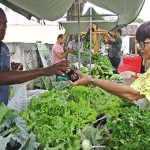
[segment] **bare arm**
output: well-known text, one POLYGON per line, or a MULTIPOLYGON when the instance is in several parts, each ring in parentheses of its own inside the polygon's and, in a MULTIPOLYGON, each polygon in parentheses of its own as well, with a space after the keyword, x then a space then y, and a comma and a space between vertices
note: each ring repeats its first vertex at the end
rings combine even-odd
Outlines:
POLYGON ((141 94, 137 91, 136 91, 129 86, 113 82, 106 80, 98 79, 94 79, 94 80, 93 84, 101 88, 114 95, 125 98, 131 100, 135 100, 141 98, 145 97, 143 96, 145 95, 139 95, 141 94))
POLYGON ((107 33, 112 37, 115 36, 110 32, 107 33))
POLYGON ((107 80, 99 79, 95 79, 92 81, 92 77, 88 75, 84 74, 80 73, 82 72, 76 71, 75 71, 80 77, 80 79, 75 82, 74 83, 70 81, 71 84, 75 86, 76 85, 82 85, 91 83, 91 80, 92 82, 92 84, 101 88, 105 90, 110 93, 115 95, 121 97, 131 100, 135 100, 141 98, 145 97, 143 96, 145 95, 139 95, 141 94, 137 91, 136 91, 129 86, 113 82, 107 80))
POLYGON ((28 71, 15 71, 11 70, 10 72, 10 70, 6 71, 7 70, 3 71, 1 69, 0 74, 0 85, 7 85, 14 84, 18 84, 34 79, 38 77, 45 76, 51 76, 55 74, 64 75, 61 71, 67 71, 70 66, 70 61, 65 60, 67 61, 62 61, 59 63, 53 65, 46 68, 37 69, 28 71))
POLYGON ((38 77, 42 76, 42 70, 40 69, 36 69, 38 70, 24 71, 12 71, 14 70, 10 71, 0 71, 0 85, 16 84, 18 84, 34 79, 38 77))
POLYGON ((74 52, 72 51, 74 50, 69 48, 64 52, 63 53, 57 52, 56 54, 60 59, 66 57, 68 53, 74 52))
POLYGON ((109 42, 111 42, 116 43, 115 37, 114 39, 113 36, 110 36, 109 33, 106 37, 109 42))

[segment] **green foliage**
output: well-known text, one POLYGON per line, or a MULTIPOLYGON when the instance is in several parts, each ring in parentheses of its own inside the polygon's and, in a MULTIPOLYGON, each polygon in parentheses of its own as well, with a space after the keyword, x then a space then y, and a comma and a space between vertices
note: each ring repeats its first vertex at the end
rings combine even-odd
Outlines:
POLYGON ((112 64, 111 64, 109 59, 107 57, 100 54, 94 54, 92 57, 92 64, 101 65, 101 63, 110 68, 113 68, 112 64))
POLYGON ((0 106, 0 124, 2 124, 5 119, 10 115, 13 114, 13 111, 8 108, 3 102, 0 106))
MULTIPOLYGON (((90 38, 86 38, 86 41, 84 41, 83 46, 84 51, 89 51, 90 49, 90 38)), ((93 40, 92 42, 92 49, 94 47, 93 40)))
POLYGON ((118 82, 123 82, 123 77, 119 74, 113 74, 114 69, 111 63, 110 64, 110 60, 107 57, 100 54, 94 54, 92 57, 92 63, 96 64, 96 66, 92 68, 91 74, 93 78, 97 78, 101 79, 101 78, 105 79, 116 80, 118 82))
MULTIPOLYGON (((42 144, 42 148, 46 148, 44 149, 59 147, 59 145, 61 145, 61 149, 69 150, 77 149, 75 150, 80 149, 81 145, 81 137, 79 133, 80 130, 84 127, 87 122, 94 121, 97 115, 96 110, 92 109, 88 103, 89 102, 84 99, 85 94, 81 92, 79 100, 76 96, 75 99, 77 100, 72 100, 68 94, 68 90, 58 91, 54 89, 49 92, 43 94, 41 97, 32 99, 30 104, 28 110, 21 112, 21 116, 26 120, 29 133, 31 131, 37 135, 37 141, 41 143, 42 144)), ((75 90, 74 93, 72 89, 72 93, 75 97, 75 92, 80 90, 75 90)))
POLYGON ((107 127, 112 129, 112 134, 110 135, 111 139, 109 144, 108 149, 113 150, 119 150, 117 149, 124 150, 135 150, 133 149, 141 150, 145 150, 145 149, 149 150, 150 134, 150 127, 149 129, 150 123, 150 113, 149 109, 140 109, 137 107, 134 106, 130 107, 126 107, 123 109, 122 110, 120 117, 111 118, 107 124, 107 127))
POLYGON ((36 79, 35 79, 33 83, 33 89, 41 89, 48 90, 52 89, 52 81, 50 77, 40 77, 36 79))
POLYGON ((136 18, 134 21, 134 22, 143 23, 144 21, 144 20, 140 18, 136 18))
POLYGON ((40 144, 35 142, 35 136, 32 132, 30 133, 27 132, 26 127, 25 121, 19 116, 14 114, 13 114, 9 116, 0 127, 0 140, 1 150, 10 149, 18 149, 22 150, 22 149, 26 150, 28 149, 33 150, 38 148, 40 144))
MULTIPOLYGON (((12 137, 19 135, 16 142, 19 143, 25 136, 25 141, 21 141, 22 145, 27 142, 29 144, 25 145, 32 146, 28 149, 31 149, 39 143, 41 143, 40 148, 38 149, 45 150, 80 150, 83 137, 91 141, 92 146, 100 146, 105 142, 104 134, 109 138, 108 142, 107 149, 114 150, 135 150, 133 149, 142 150, 149 149, 150 137, 149 139, 150 132, 149 128, 150 124, 150 113, 149 109, 140 109, 132 102, 122 99, 107 92, 103 90, 98 87, 90 86, 76 86, 71 89, 59 90, 53 89, 49 92, 44 93, 44 94, 37 98, 33 98, 30 102, 28 109, 18 113, 22 118, 16 119, 8 116, 15 113, 5 106, 4 104, 0 105, 0 112, 1 110, 0 121, 4 123, 0 128, 2 135, 10 133, 12 134, 6 138, 0 136, 0 141, 6 144, 11 141, 12 137), (94 128, 88 124, 95 124, 98 115, 103 114, 107 117, 107 123, 102 127, 94 128), (112 129, 112 133, 109 132, 110 127, 112 129), (13 123, 17 120, 16 125, 13 123), (3 130, 8 126, 7 130, 3 130), (36 140, 38 143, 35 143, 36 140), (23 122, 22 117, 24 120, 23 122)), ((102 149, 100 147, 96 150, 102 149)))

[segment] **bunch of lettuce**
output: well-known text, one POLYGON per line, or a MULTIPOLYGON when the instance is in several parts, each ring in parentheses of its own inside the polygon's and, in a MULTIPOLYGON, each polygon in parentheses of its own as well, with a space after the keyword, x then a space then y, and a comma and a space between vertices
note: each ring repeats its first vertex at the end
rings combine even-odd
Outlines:
POLYGON ((41 145, 41 149, 55 148, 56 150, 61 148, 65 150, 66 149, 71 150, 80 149, 81 147, 81 140, 80 131, 84 127, 86 123, 94 121, 97 115, 97 114, 96 110, 92 109, 90 105, 86 99, 84 99, 85 97, 81 95, 77 102, 72 99, 70 99, 70 96, 67 90, 59 91, 54 89, 49 92, 43 94, 41 97, 32 99, 29 105, 28 110, 23 111, 20 115, 24 118, 27 124, 28 132, 32 132, 36 134, 37 140, 41 145))

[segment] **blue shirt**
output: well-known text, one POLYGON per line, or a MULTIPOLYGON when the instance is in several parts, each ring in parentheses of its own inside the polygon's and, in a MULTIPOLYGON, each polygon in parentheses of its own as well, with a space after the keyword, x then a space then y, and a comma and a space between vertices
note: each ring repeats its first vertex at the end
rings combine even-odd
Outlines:
MULTIPOLYGON (((10 70, 10 59, 9 50, 8 48, 4 43, 0 42, 0 70, 10 70)), ((2 85, 4 86, 0 86, 0 104, 3 102, 7 105, 9 97, 10 92, 10 88, 9 85, 2 85)))

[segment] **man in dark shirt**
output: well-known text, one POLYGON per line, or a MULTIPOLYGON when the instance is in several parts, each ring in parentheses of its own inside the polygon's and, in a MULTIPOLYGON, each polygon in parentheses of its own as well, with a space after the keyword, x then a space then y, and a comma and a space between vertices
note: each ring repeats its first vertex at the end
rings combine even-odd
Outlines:
POLYGON ((113 35, 112 34, 108 32, 108 33, 107 37, 106 37, 110 45, 110 47, 108 51, 108 55, 111 63, 112 63, 112 65, 116 70, 116 72, 120 63, 122 53, 121 55, 121 52, 122 40, 120 36, 121 36, 122 32, 121 29, 119 29, 115 31, 113 35))
POLYGON ((19 84, 36 78, 42 76, 51 76, 55 74, 64 75, 61 71, 67 71, 70 66, 70 61, 68 61, 66 60, 48 67, 46 68, 41 68, 33 70, 27 71, 16 71, 10 70, 10 58, 9 51, 8 47, 1 41, 4 39, 6 30, 7 28, 7 19, 5 14, 3 10, 0 7, 0 105, 3 101, 6 105, 8 103, 9 91, 9 85, 14 84, 19 84))

